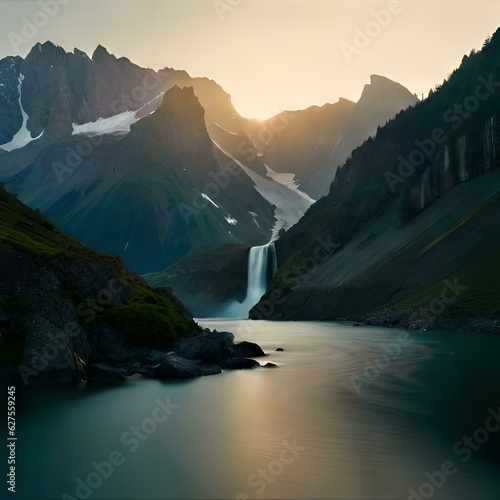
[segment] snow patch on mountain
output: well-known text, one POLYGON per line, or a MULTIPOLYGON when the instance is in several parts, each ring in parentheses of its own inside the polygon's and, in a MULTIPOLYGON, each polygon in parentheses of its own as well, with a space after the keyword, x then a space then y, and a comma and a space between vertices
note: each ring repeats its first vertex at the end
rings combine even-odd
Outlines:
POLYGON ((238 134, 234 132, 232 132, 226 129, 220 125, 216 122, 213 123, 220 129, 224 131, 229 134, 233 135, 234 136, 238 136, 238 134))
POLYGON ((226 217, 224 214, 224 217, 229 224, 232 225, 237 225, 238 223, 238 221, 229 214, 226 217))
POLYGON ((201 193, 201 194, 203 198, 211 203, 217 208, 219 209, 219 207, 209 196, 204 193, 201 193))
POLYGON ((312 204, 316 201, 308 195, 300 190, 298 182, 295 179, 295 173, 278 173, 271 169, 268 165, 263 163, 267 170, 267 176, 279 183, 294 191, 301 196, 303 196, 306 200, 312 204))
POLYGON ((272 179, 266 179, 255 172, 233 157, 216 142, 212 141, 225 155, 231 159, 251 178, 254 183, 254 187, 260 195, 275 207, 275 217, 276 221, 273 229, 271 241, 277 239, 280 230, 289 228, 296 224, 314 202, 310 197, 300 191, 296 186, 292 188, 285 184, 272 179))
POLYGON ((129 134, 131 125, 140 120, 136 116, 137 112, 133 111, 126 111, 108 118, 100 118, 94 122, 89 122, 81 125, 73 124, 73 135, 83 134, 91 136, 106 134, 129 134))
POLYGON ((27 128, 27 122, 29 118, 23 107, 21 102, 22 92, 22 83, 24 79, 24 75, 20 74, 19 79, 18 87, 19 101, 19 105, 22 113, 23 119, 22 125, 20 129, 13 138, 11 142, 0 146, 4 151, 10 152, 14 150, 19 149, 25 146, 32 141, 39 138, 43 135, 43 131, 38 137, 34 138, 32 137, 30 132, 27 128))

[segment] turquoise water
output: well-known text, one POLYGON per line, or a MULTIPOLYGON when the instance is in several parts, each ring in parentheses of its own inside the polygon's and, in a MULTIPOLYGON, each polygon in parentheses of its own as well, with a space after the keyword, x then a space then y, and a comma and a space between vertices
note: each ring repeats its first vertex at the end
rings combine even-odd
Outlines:
POLYGON ((500 406, 500 337, 458 332, 411 332, 406 339, 399 330, 347 326, 337 323, 200 320, 204 326, 236 332, 238 339, 259 342, 279 368, 231 372, 181 383, 166 383, 136 378, 117 388, 47 388, 18 386, 17 498, 88 498, 92 499, 209 498, 274 498, 399 499, 410 498, 410 487, 422 498, 495 500, 500 498, 500 432, 475 433, 482 444, 472 441, 475 451, 469 452, 461 440, 485 425, 489 410, 497 412, 500 406), (434 473, 448 461, 446 466, 451 474, 434 473), (440 488, 427 482, 426 471, 440 488), (286 352, 275 352, 276 347, 283 347, 286 352))

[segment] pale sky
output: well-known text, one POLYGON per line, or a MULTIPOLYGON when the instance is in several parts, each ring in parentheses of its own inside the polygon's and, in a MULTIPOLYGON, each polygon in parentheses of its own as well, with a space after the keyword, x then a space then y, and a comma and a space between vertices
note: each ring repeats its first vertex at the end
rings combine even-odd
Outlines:
POLYGON ((480 49, 485 39, 500 26, 500 1, 421 1, 385 2, 314 0, 104 0, 0 0, 0 58, 10 55, 25 55, 35 43, 50 40, 71 52, 75 46, 91 55, 99 43, 118 56, 125 56, 140 65, 159 69, 166 66, 185 70, 192 76, 206 76, 216 81, 232 96, 235 107, 243 116, 265 118, 285 109, 302 109, 314 104, 337 101, 340 96, 357 101, 371 74, 380 74, 399 82, 420 97, 446 77, 473 48, 480 49), (53 6, 49 14, 43 13, 42 4, 53 6), (35 25, 27 27, 27 21, 35 25))

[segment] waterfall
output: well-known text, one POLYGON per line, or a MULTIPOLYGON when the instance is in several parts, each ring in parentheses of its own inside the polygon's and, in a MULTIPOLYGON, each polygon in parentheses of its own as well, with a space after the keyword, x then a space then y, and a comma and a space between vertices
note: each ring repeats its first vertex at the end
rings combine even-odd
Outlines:
POLYGON ((250 303, 250 308, 254 306, 266 291, 269 280, 273 276, 276 271, 276 255, 274 243, 250 248, 248 266, 247 291, 244 303, 250 303))
POLYGON ((247 318, 250 310, 260 299, 266 292, 267 286, 277 269, 277 262, 275 246, 273 242, 265 245, 250 248, 248 260, 247 283, 247 290, 245 299, 242 303, 235 301, 226 307, 220 316, 228 318, 247 318))

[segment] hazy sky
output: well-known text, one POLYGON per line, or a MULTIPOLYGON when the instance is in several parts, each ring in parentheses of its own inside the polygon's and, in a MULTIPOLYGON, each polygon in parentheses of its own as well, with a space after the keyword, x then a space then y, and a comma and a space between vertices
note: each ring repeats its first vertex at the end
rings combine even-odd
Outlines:
POLYGON ((295 109, 336 101, 342 96, 357 101, 371 74, 380 74, 399 82, 420 96, 445 78, 473 48, 480 49, 485 38, 500 26, 500 1, 414 1, 394 2, 285 0, 0 0, 0 57, 17 54, 24 56, 36 42, 50 40, 71 51, 76 46, 90 55, 99 43, 118 56, 125 56, 140 65, 158 69, 166 66, 186 70, 193 76, 206 76, 215 80, 231 94, 236 109, 246 117, 266 117, 284 109, 295 109), (46 5, 49 14, 43 13, 42 4, 46 5))

